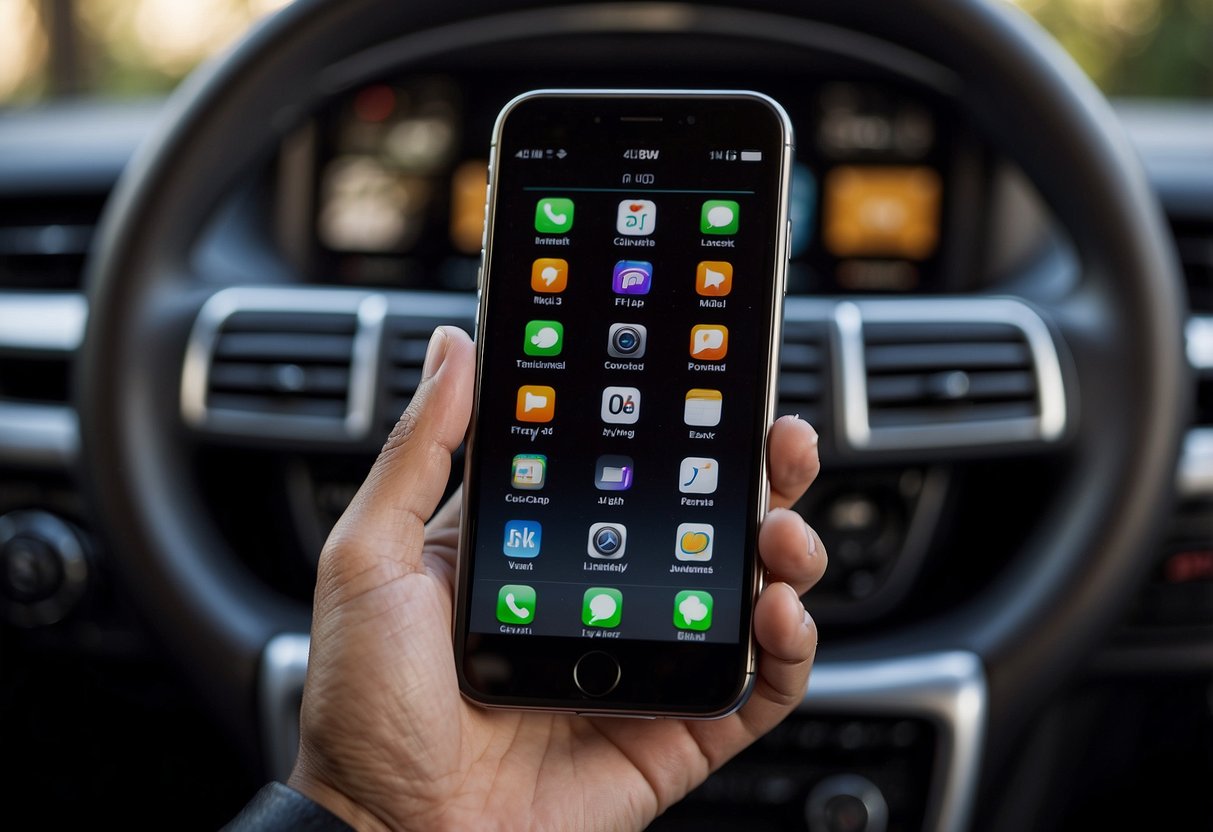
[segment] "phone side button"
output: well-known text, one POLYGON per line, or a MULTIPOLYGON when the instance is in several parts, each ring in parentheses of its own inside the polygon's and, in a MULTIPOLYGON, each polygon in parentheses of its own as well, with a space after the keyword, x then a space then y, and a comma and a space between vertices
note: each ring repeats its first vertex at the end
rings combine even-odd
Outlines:
POLYGON ((612 656, 602 651, 593 651, 584 655, 576 662, 573 672, 574 681, 579 690, 588 696, 599 697, 609 694, 617 687, 621 677, 619 662, 612 656))

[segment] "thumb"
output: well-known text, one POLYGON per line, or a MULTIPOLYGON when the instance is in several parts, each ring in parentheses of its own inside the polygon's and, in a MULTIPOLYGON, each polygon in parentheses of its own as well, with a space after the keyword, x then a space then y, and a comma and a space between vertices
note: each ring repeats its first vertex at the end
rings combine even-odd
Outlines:
POLYGON ((380 580, 386 577, 378 570, 395 565, 397 573, 419 570, 426 523, 441 499, 450 474, 451 456, 463 439, 470 417, 474 383, 475 351, 469 335, 454 326, 437 327, 429 343, 418 390, 390 434, 370 473, 329 537, 322 560, 338 557, 342 561, 340 571, 346 575, 377 574, 380 580))

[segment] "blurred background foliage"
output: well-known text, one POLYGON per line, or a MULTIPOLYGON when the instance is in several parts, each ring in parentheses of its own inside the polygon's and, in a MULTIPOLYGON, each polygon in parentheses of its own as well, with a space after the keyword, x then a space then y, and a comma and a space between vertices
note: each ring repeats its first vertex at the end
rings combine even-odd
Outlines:
MULTIPOLYGON (((23 103, 51 97, 79 94, 127 97, 167 92, 198 63, 226 47, 258 19, 286 4, 290 0, 0 0, 0 103, 23 103)), ((1213 98, 1213 0, 1012 0, 1050 31, 1108 95, 1171 98, 1213 98)))

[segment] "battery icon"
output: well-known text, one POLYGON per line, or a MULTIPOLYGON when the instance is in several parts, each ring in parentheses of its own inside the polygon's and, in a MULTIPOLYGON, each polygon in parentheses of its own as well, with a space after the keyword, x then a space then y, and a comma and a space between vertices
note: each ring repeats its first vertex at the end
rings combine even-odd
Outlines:
POLYGON ((746 162, 762 161, 762 152, 758 150, 742 150, 740 154, 740 160, 746 162))

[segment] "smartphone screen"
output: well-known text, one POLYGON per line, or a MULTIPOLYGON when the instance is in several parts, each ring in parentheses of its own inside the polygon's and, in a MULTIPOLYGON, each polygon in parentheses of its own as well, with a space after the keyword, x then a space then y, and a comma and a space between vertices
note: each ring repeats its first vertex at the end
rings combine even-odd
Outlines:
POLYGON ((479 359, 476 405, 467 461, 456 638, 464 692, 487 704, 641 713, 712 714, 740 703, 753 665, 751 613, 758 586, 757 532, 766 504, 765 435, 771 421, 786 250, 790 129, 779 105, 753 93, 534 93, 511 102, 499 120, 494 150, 478 331, 479 359))

